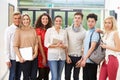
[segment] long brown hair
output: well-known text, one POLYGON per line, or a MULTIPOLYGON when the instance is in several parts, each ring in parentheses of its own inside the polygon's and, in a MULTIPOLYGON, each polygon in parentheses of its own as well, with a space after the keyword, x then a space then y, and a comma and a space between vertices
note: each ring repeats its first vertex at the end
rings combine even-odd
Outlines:
POLYGON ((35 28, 43 28, 45 26, 43 25, 41 20, 43 16, 47 16, 48 18, 48 23, 45 27, 45 29, 47 29, 51 27, 52 26, 52 22, 51 18, 47 13, 43 13, 43 14, 39 16, 35 24, 35 28))

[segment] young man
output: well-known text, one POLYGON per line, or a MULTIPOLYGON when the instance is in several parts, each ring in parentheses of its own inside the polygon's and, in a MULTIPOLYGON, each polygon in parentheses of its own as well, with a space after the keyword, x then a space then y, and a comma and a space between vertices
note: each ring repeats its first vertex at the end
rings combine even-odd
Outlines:
POLYGON ((74 80, 79 80, 79 77, 80 67, 77 66, 80 65, 82 53, 83 43, 83 41, 85 37, 86 30, 83 28, 82 23, 83 18, 83 14, 79 12, 76 12, 74 15, 74 22, 72 26, 67 28, 66 31, 67 31, 68 41, 68 49, 66 58, 65 69, 65 80, 72 80, 70 79, 71 77, 71 72, 72 68, 74 68, 73 71, 73 76, 74 80))
POLYGON ((7 56, 6 63, 8 67, 10 70, 9 76, 9 80, 20 80, 21 71, 20 67, 20 63, 18 61, 16 64, 16 56, 14 55, 16 55, 13 49, 13 42, 15 31, 19 26, 21 18, 21 14, 19 12, 15 12, 13 15, 13 24, 8 27, 7 28, 5 32, 5 47, 7 56))
POLYGON ((99 35, 96 31, 95 33, 95 27, 97 19, 97 15, 92 13, 93 14, 88 14, 87 19, 87 24, 89 29, 86 34, 84 42, 84 53, 82 59, 83 57, 81 64, 81 65, 83 68, 83 80, 97 80, 97 64, 93 63, 89 58, 90 55, 95 48, 97 43, 99 40, 99 35), (92 45, 89 44, 90 42, 91 44, 92 45))

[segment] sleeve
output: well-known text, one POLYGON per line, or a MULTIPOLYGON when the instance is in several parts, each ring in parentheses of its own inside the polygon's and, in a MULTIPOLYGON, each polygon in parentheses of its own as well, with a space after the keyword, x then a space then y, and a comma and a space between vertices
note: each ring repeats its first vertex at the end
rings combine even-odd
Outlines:
POLYGON ((48 48, 51 44, 50 43, 50 37, 51 33, 50 35, 50 29, 47 29, 46 34, 45 32, 45 37, 44 46, 48 48))
POLYGON ((36 34, 39 36, 41 34, 39 29, 34 29, 36 30, 36 34))
POLYGON ((68 48, 68 40, 67 35, 67 31, 65 29, 65 44, 68 48))
POLYGON ((92 38, 92 42, 98 42, 100 38, 99 33, 95 32, 94 31, 92 38))
POLYGON ((19 47, 20 45, 20 30, 18 28, 15 32, 13 45, 15 47, 19 47))
POLYGON ((10 40, 11 37, 10 32, 8 27, 5 31, 4 37, 5 45, 5 50, 6 60, 4 61, 9 62, 10 62, 9 55, 10 57, 10 44, 11 38, 10 40))
POLYGON ((87 31, 85 30, 84 30, 82 43, 82 48, 84 48, 84 41, 86 34, 87 36, 87 31))

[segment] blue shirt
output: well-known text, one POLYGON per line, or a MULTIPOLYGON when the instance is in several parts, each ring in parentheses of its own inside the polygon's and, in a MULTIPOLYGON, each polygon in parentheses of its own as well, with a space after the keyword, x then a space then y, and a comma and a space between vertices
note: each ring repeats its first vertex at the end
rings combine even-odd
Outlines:
MULTIPOLYGON (((84 56, 86 56, 88 52, 89 48, 89 46, 90 38, 91 36, 91 41, 92 42, 98 42, 99 40, 99 35, 96 31, 95 33, 95 28, 91 28, 93 29, 88 30, 85 37, 84 42, 84 56), (92 33, 93 32, 94 32, 92 36, 92 38, 91 35, 92 33)), ((94 63, 88 58, 86 62, 87 63, 94 63)))

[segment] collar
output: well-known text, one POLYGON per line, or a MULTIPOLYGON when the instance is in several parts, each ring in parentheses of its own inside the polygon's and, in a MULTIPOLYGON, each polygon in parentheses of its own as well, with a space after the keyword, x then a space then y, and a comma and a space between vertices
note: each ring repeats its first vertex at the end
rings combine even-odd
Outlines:
MULTIPOLYGON (((55 27, 56 26, 51 27, 55 30, 56 30, 55 27)), ((59 28, 62 29, 62 26, 59 28)))
POLYGON ((18 28, 13 22, 12 25, 14 28, 18 28))
POLYGON ((81 23, 79 27, 75 27, 73 23, 72 25, 72 30, 75 32, 79 32, 81 29, 82 28, 82 24, 81 23))
POLYGON ((95 31, 95 27, 94 27, 90 29, 89 28, 89 32, 91 32, 95 31))

